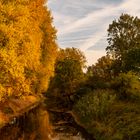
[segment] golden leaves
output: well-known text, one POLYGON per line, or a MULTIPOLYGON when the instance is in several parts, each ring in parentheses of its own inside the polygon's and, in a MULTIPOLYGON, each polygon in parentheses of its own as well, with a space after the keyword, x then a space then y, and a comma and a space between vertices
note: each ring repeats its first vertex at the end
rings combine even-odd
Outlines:
POLYGON ((55 29, 51 26, 52 20, 50 16, 50 12, 43 6, 44 0, 20 0, 14 1, 0 2, 0 101, 6 97, 17 96, 17 97, 32 93, 44 91, 47 87, 50 76, 52 76, 54 67, 55 60, 57 53, 57 46, 55 42, 56 37, 56 33, 55 29))

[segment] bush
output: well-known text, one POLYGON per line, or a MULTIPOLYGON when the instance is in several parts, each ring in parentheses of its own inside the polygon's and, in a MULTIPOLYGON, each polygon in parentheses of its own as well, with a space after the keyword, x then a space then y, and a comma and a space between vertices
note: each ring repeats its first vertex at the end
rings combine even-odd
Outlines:
POLYGON ((131 102, 117 99, 113 91, 109 90, 96 90, 82 97, 77 103, 74 107, 73 111, 75 115, 78 118, 76 118, 85 128, 88 132, 93 134, 96 140, 139 140, 140 136, 140 121, 139 116, 140 112, 139 107, 140 109, 140 103, 138 102, 131 102))
POLYGON ((140 81, 138 76, 132 72, 127 72, 129 73, 122 73, 117 77, 115 79, 112 83, 112 87, 116 90, 118 94, 117 94, 119 97, 119 99, 123 99, 124 101, 124 99, 129 100, 127 99, 132 99, 134 100, 139 99, 140 95, 140 81))
POLYGON ((90 121, 91 119, 98 120, 98 119, 103 120, 104 118, 107 114, 109 110, 109 108, 115 99, 115 96, 111 90, 96 90, 82 97, 77 103, 74 107, 74 112, 78 113, 78 116, 81 116, 81 119, 84 121, 90 121))

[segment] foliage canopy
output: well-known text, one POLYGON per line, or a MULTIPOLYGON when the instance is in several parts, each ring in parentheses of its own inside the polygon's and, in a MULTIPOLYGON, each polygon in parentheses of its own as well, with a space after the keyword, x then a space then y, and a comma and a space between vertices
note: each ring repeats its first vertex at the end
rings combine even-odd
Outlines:
POLYGON ((56 39, 56 31, 52 24, 52 18, 50 12, 47 8, 43 6, 45 2, 44 0, 16 0, 18 1, 10 0, 1 0, 0 3, 0 101, 11 96, 19 97, 23 95, 39 93, 46 90, 48 81, 50 76, 52 76, 54 67, 53 67, 55 60, 57 52, 57 46, 55 41, 56 39))

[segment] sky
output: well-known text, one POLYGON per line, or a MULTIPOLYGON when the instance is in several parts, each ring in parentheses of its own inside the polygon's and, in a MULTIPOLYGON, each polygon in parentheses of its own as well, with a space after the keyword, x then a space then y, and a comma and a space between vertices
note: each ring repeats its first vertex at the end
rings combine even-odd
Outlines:
POLYGON ((52 15, 54 19, 53 23, 57 30, 57 41, 60 48, 74 47, 79 49, 84 52, 85 55, 87 59, 87 65, 91 65, 97 62, 97 59, 101 57, 106 54, 105 49, 108 44, 107 41, 107 30, 112 21, 119 18, 119 17, 122 13, 126 13, 131 15, 140 17, 140 0, 48 0, 48 6, 52 13, 52 15))

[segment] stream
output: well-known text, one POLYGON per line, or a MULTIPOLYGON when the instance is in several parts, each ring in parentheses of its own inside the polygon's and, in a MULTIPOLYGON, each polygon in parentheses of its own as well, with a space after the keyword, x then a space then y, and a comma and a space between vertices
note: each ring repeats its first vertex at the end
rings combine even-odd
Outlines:
POLYGON ((15 118, 15 121, 11 123, 0 129, 0 140, 95 140, 92 135, 88 133, 85 129, 77 123, 71 113, 67 112, 62 112, 50 111, 43 110, 40 108, 36 108, 25 114, 20 116, 18 117, 20 118, 15 118))
POLYGON ((52 139, 53 140, 95 140, 92 135, 88 133, 85 129, 86 128, 84 128, 77 124, 77 123, 72 115, 72 114, 65 112, 58 112, 53 110, 52 112, 52 110, 48 110, 49 114, 51 119, 50 120, 52 125, 52 129, 54 133, 54 135, 52 139))
POLYGON ((70 110, 69 112, 58 108, 58 105, 57 108, 47 107, 45 107, 44 104, 40 104, 31 109, 24 112, 16 116, 9 122, 3 127, 0 130, 0 140, 95 140, 92 135, 87 132, 86 129, 77 122, 76 117, 70 110))

